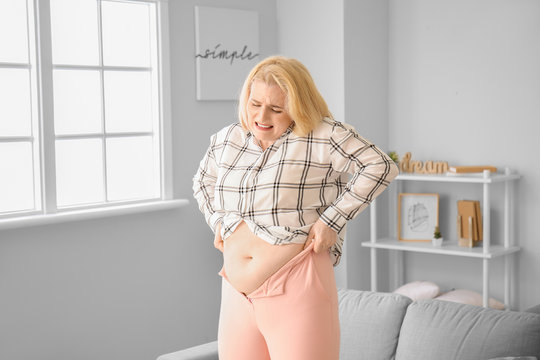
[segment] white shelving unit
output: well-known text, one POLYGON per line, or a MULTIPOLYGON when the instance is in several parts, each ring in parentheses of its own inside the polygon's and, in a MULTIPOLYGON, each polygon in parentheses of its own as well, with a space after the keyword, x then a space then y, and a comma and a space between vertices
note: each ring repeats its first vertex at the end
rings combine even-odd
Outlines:
POLYGON ((370 207, 370 242, 361 242, 362 246, 371 248, 370 256, 371 262, 371 291, 377 291, 377 249, 396 250, 397 255, 396 278, 399 284, 403 283, 402 275, 404 270, 403 255, 404 251, 455 256, 469 257, 483 259, 483 306, 488 307, 489 291, 489 260, 501 256, 505 256, 504 272, 505 276, 504 283, 504 304, 509 309, 510 299, 510 281, 512 274, 512 269, 508 255, 518 252, 520 248, 514 245, 513 236, 513 222, 511 218, 513 213, 512 192, 512 185, 514 181, 519 179, 520 175, 511 173, 510 169, 506 168, 504 174, 500 173, 491 174, 489 170, 479 174, 457 175, 435 175, 401 174, 396 177, 398 184, 398 194, 401 190, 401 182, 416 181, 481 184, 483 188, 483 241, 481 247, 468 248, 458 246, 457 239, 453 241, 445 240, 442 247, 436 248, 429 242, 422 242, 400 241, 395 238, 377 238, 377 227, 376 200, 373 201, 370 207), (504 210, 503 245, 494 245, 490 243, 491 238, 490 229, 490 188, 492 183, 504 183, 504 210))

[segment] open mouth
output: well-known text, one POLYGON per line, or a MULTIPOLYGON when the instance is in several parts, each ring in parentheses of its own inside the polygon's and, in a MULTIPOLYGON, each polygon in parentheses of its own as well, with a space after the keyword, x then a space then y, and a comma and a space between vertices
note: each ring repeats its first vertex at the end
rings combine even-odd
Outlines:
POLYGON ((273 128, 273 126, 266 125, 260 124, 256 122, 255 121, 256 126, 261 129, 263 130, 267 130, 273 128))

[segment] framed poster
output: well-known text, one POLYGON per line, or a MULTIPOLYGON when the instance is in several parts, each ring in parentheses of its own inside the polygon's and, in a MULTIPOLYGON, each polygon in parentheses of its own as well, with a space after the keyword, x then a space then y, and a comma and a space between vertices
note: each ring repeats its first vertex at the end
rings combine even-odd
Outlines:
POLYGON ((398 200, 398 239, 402 241, 431 241, 434 233, 435 226, 438 226, 439 214, 439 194, 435 193, 400 193, 398 200))
POLYGON ((237 100, 239 96, 243 83, 249 72, 259 61, 259 25, 258 12, 254 11, 226 9, 222 8, 195 6, 195 14, 196 54, 197 100, 237 100))

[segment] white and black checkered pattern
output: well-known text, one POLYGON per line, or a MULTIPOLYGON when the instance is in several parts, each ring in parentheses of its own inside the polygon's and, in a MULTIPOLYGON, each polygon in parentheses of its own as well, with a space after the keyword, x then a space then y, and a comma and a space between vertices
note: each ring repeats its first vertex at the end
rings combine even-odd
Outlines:
POLYGON ((398 167, 383 151, 359 135, 352 126, 325 117, 311 133, 301 138, 292 132, 292 125, 264 152, 251 132, 246 132, 238 122, 228 126, 211 136, 211 143, 193 179, 194 196, 207 222, 214 232, 218 223, 222 221, 221 234, 224 240, 232 233, 243 219, 253 233, 271 244, 304 243, 311 227, 319 218, 338 233, 338 241, 330 250, 336 267, 340 260, 347 221, 352 219, 368 206, 370 202, 384 190, 398 173, 398 167))

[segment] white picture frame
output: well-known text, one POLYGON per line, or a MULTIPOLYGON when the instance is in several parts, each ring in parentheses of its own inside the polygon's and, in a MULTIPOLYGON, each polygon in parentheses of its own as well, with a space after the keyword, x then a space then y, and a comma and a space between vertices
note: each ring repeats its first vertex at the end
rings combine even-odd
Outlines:
POLYGON ((439 225, 439 194, 435 193, 400 193, 398 199, 398 239, 401 241, 431 241, 434 233, 435 227, 439 225))
POLYGON ((195 6, 195 29, 196 40, 195 53, 197 88, 197 100, 238 100, 243 83, 249 72, 260 60, 259 47, 259 23, 258 12, 254 11, 219 8, 213 7, 195 6))

